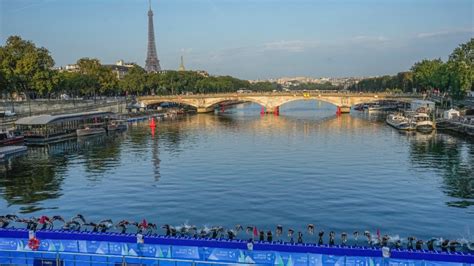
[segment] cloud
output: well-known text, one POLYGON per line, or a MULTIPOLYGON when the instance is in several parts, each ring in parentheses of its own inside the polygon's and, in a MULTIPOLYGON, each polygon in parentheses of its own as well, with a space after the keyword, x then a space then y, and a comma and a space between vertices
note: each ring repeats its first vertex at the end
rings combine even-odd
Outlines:
POLYGON ((474 30, 472 29, 450 29, 446 30, 442 30, 434 32, 430 32, 420 33, 415 36, 418 38, 432 38, 449 35, 453 34, 457 34, 468 33, 473 34, 474 32, 474 30))
POLYGON ((8 10, 7 8, 6 11, 7 13, 12 14, 20 12, 24 10, 36 8, 36 9, 47 6, 49 3, 57 1, 55 0, 39 0, 35 2, 33 2, 30 4, 22 4, 18 7, 14 9, 8 10))
POLYGON ((360 35, 358 36, 354 36, 354 37, 350 39, 350 41, 359 42, 385 42, 389 41, 389 39, 383 36, 374 36, 360 35))
POLYGON ((317 42, 310 41, 292 40, 281 40, 279 41, 264 43, 261 48, 265 51, 276 51, 297 52, 302 52, 306 50, 308 48, 313 48, 317 46, 317 42))
POLYGON ((181 48, 180 51, 181 54, 189 54, 194 50, 191 48, 181 48))

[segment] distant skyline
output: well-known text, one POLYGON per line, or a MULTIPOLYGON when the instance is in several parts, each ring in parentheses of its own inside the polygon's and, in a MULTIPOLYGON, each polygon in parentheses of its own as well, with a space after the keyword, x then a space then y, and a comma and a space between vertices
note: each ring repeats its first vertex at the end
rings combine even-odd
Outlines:
MULTIPOLYGON (((474 1, 468 0, 359 0, 290 0, 152 0, 157 51, 163 69, 178 69, 182 55, 187 70, 205 70, 214 75, 230 75, 245 79, 265 79, 285 76, 336 77, 385 75, 408 70, 415 62, 427 58, 446 58, 454 48, 474 37, 474 1)), ((3 46, 9 35, 17 35, 49 49, 58 66, 74 63, 81 57, 99 58, 102 63, 110 64, 120 59, 145 65, 147 42, 147 22, 148 0, 0 0, 0 40, 3 46)))

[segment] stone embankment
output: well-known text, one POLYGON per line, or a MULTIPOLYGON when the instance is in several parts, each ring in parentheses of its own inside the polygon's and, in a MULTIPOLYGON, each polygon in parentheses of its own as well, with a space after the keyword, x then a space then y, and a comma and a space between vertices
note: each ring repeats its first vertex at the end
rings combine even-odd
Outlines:
POLYGON ((16 115, 12 117, 0 117, 0 129, 11 127, 15 121, 19 118, 32 115, 51 114, 61 114, 92 111, 106 111, 118 113, 122 113, 126 112, 126 105, 124 99, 98 99, 96 100, 36 100, 30 102, 26 101, 15 102, 7 101, 0 101, 0 115, 5 111, 14 112, 16 115))

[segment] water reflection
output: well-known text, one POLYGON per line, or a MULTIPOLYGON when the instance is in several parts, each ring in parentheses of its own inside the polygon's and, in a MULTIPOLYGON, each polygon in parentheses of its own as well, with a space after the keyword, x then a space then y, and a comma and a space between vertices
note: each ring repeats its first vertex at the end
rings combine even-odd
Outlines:
POLYGON ((28 159, 12 160, 0 173, 0 184, 2 197, 6 200, 8 206, 15 205, 20 205, 20 213, 28 213, 38 211, 44 209, 41 204, 41 201, 62 197, 61 188, 62 184, 65 177, 64 173, 66 169, 68 161, 67 157, 60 157, 49 156, 41 151, 39 152, 32 152, 28 154, 28 159))
POLYGON ((99 181, 107 171, 113 171, 120 163, 120 158, 121 150, 120 145, 124 136, 119 133, 114 133, 110 136, 105 135, 93 136, 82 138, 77 138, 78 146, 81 147, 78 154, 83 161, 83 164, 89 180, 94 181, 99 181))
POLYGON ((433 169, 441 173, 443 180, 443 192, 454 199, 447 202, 448 206, 464 208, 474 205, 474 146, 462 140, 452 136, 437 133, 428 135, 417 134, 409 135, 410 147, 410 158, 416 168, 427 169, 433 169))
POLYGON ((59 198, 63 195, 62 190, 63 181, 67 176, 68 167, 71 165, 71 161, 75 161, 82 157, 87 172, 94 173, 89 180, 96 181, 107 171, 114 167, 110 162, 119 162, 121 136, 117 135, 111 136, 103 136, 75 139, 39 147, 29 147, 28 153, 26 157, 11 160, 0 169, 0 179, 1 193, 3 197, 7 202, 8 206, 15 205, 20 205, 20 213, 30 213, 46 209, 54 209, 58 208, 57 206, 43 207, 41 202, 47 200, 59 198))

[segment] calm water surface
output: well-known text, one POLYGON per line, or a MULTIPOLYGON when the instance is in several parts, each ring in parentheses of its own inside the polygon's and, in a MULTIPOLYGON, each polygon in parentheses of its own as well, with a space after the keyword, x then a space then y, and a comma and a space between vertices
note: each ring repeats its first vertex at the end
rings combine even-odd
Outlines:
POLYGON ((259 116, 260 106, 251 104, 240 105, 217 115, 198 115, 186 117, 180 120, 161 122, 153 132, 146 123, 132 124, 127 132, 118 135, 81 139, 41 148, 30 149, 27 156, 15 159, 0 167, 0 213, 18 213, 24 216, 61 214, 68 217, 80 212, 92 220, 103 218, 136 220, 146 218, 158 223, 232 226, 237 223, 273 229, 276 224, 302 229, 307 223, 315 223, 318 229, 341 231, 381 229, 382 234, 414 235, 425 238, 435 236, 472 238, 474 233, 474 142, 441 133, 431 135, 403 134, 387 126, 376 116, 360 113, 335 117, 335 107, 317 101, 299 101, 282 106, 280 116, 259 116))

